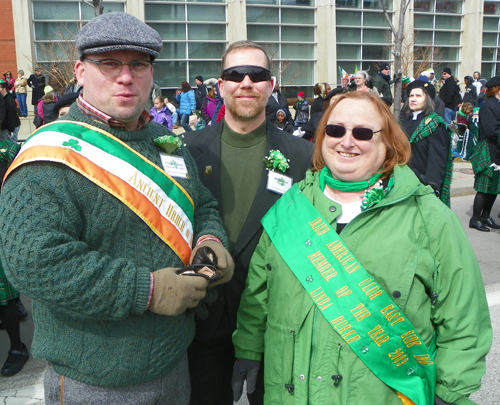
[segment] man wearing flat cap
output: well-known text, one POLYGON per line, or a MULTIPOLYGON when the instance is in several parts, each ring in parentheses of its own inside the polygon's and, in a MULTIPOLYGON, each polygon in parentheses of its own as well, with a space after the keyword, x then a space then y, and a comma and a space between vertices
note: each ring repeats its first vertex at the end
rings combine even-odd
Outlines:
POLYGON ((46 404, 188 404, 190 391, 186 350, 194 335, 194 311, 208 288, 230 280, 234 263, 224 246, 228 242, 217 211, 217 203, 199 179, 195 164, 184 146, 164 127, 153 122, 144 107, 153 81, 153 65, 163 46, 159 34, 139 20, 125 13, 107 13, 92 19, 78 33, 75 41, 80 56, 75 66, 76 78, 83 91, 64 118, 41 128, 25 144, 10 168, 1 196, 2 222, 0 228, 0 257, 10 280, 33 301, 35 333, 32 349, 34 356, 48 360, 44 383, 46 404), (13 209, 22 205, 28 210, 13 209))
POLYGON ((460 89, 452 74, 451 68, 444 68, 442 71, 442 78, 444 82, 439 92, 439 96, 445 104, 445 114, 444 121, 449 125, 454 118, 455 120, 456 111, 457 107, 462 101, 460 94, 460 89))

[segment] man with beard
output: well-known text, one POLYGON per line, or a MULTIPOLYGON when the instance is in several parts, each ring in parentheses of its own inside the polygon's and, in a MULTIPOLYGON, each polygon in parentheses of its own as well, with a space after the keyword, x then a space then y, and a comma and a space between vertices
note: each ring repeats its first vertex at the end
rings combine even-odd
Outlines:
MULTIPOLYGON (((274 87, 275 78, 271 76, 269 58, 260 46, 249 41, 240 41, 229 46, 222 59, 221 73, 218 83, 225 105, 225 118, 211 127, 186 135, 185 141, 198 167, 201 180, 210 190, 219 203, 219 208, 230 243, 230 251, 235 261, 234 279, 222 288, 217 288, 218 296, 208 308, 208 318, 197 319, 195 339, 188 350, 191 384, 191 404, 216 405, 233 404, 231 380, 235 359, 231 336, 236 327, 236 315, 247 275, 250 259, 262 232, 261 218, 291 184, 301 180, 310 164, 312 144, 279 130, 266 120, 265 107, 274 87), (279 167, 279 161, 284 161, 285 165, 279 167), (268 164, 271 168, 266 170, 268 164)), ((263 403, 262 368, 256 390, 248 388, 249 404, 263 403)))

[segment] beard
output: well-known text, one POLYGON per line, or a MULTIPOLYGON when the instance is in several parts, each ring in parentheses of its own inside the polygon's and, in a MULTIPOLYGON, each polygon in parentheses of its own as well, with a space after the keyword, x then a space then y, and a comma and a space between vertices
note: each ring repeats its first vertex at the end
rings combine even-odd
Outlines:
MULTIPOLYGON (((236 95, 232 95, 223 99, 226 106, 226 114, 229 110, 230 115, 234 118, 244 121, 249 121, 254 119, 260 115, 264 110, 269 99, 260 93, 252 93, 247 95, 254 96, 257 98, 250 100, 239 100, 236 95)), ((238 94, 241 95, 246 95, 248 93, 238 94)))

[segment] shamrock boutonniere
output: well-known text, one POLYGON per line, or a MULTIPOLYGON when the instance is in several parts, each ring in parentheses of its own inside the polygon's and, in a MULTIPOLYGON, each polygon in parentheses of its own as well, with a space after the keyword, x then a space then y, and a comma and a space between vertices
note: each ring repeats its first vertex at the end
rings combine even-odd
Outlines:
POLYGON ((279 150, 271 150, 268 155, 263 159, 266 166, 267 170, 275 171, 276 168, 284 173, 290 166, 289 162, 290 160, 285 157, 279 150))
POLYGON ((392 189, 394 185, 394 178, 392 175, 389 180, 387 188, 384 188, 383 185, 382 180, 380 180, 371 188, 365 191, 362 197, 362 201, 361 210, 364 211, 378 203, 389 194, 392 189))
POLYGON ((153 140, 154 144, 162 149, 167 153, 170 154, 179 149, 183 145, 182 141, 179 137, 172 135, 164 135, 153 140))

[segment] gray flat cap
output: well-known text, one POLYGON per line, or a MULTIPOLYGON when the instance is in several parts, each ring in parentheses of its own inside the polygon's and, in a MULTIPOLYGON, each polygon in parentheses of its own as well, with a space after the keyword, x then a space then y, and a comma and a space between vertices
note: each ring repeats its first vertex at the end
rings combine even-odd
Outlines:
POLYGON ((92 19, 77 33, 75 41, 80 58, 84 55, 119 50, 129 50, 143 52, 150 55, 154 58, 158 57, 162 48, 162 40, 159 34, 153 29, 135 17, 129 14, 121 12, 106 13, 92 19))

